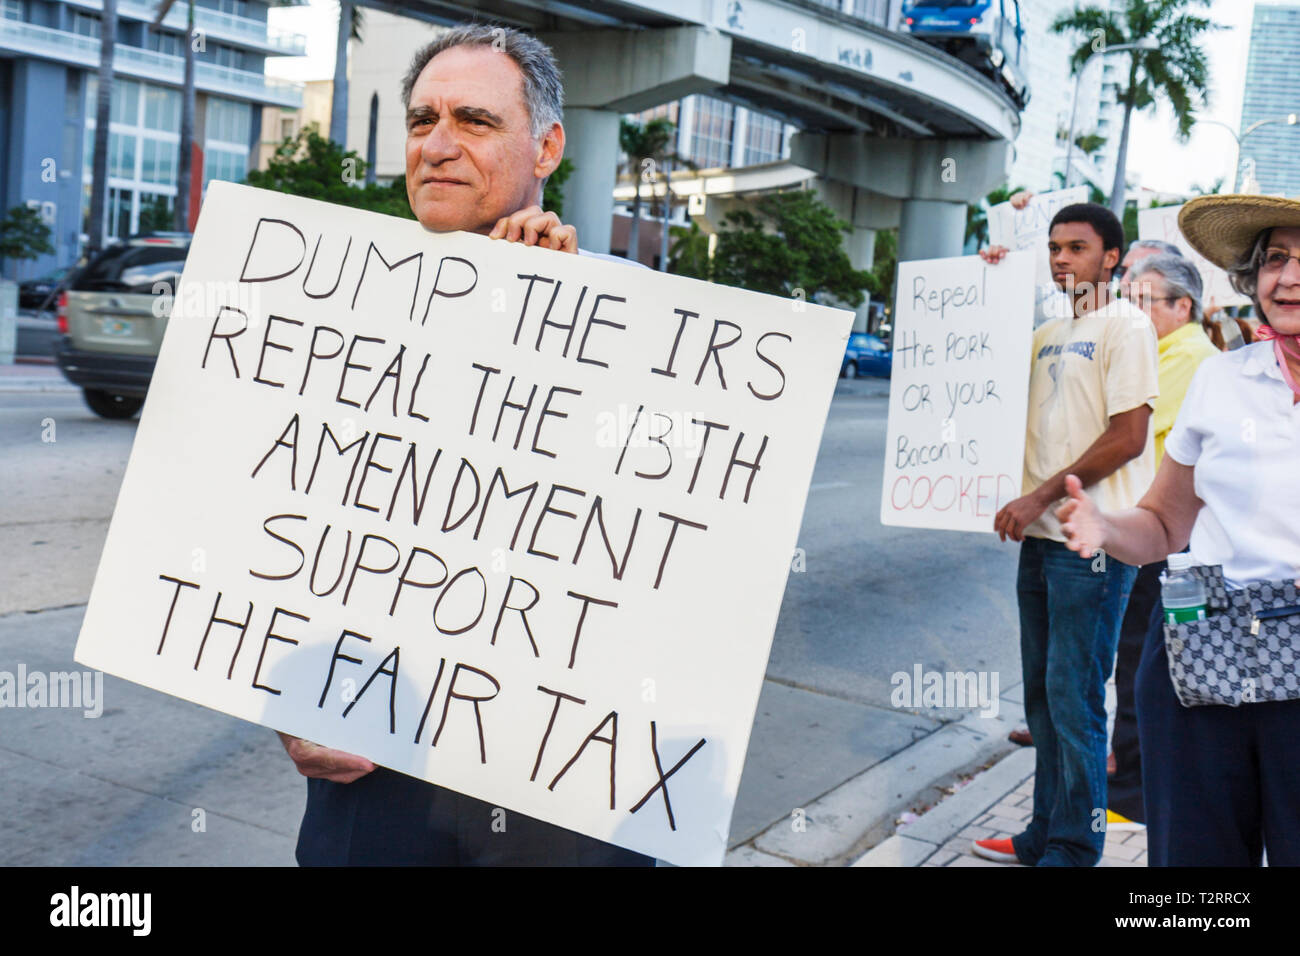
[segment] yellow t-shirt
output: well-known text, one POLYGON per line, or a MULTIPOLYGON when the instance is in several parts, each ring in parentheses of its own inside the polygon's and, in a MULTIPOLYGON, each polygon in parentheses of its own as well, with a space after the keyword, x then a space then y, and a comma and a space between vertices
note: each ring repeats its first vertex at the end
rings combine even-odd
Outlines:
MULTIPOLYGON (((1034 333, 1022 494, 1029 494, 1053 476, 1076 461, 1109 426, 1110 418, 1145 404, 1154 406, 1158 393, 1156 333, 1147 315, 1127 300, 1115 299, 1100 309, 1076 318, 1058 318, 1045 323, 1034 333)), ((1154 450, 1150 428, 1144 452, 1087 490, 1102 511, 1111 512, 1134 507, 1154 478, 1154 450)), ((1065 541, 1054 512, 1062 502, 1058 500, 1024 530, 1026 535, 1065 541)))
POLYGON ((1158 341, 1158 368, 1159 396, 1155 404, 1152 420, 1155 448, 1155 465, 1157 469, 1163 457, 1165 439, 1175 423, 1177 415, 1195 371, 1204 360, 1219 353, 1199 323, 1190 321, 1158 341))

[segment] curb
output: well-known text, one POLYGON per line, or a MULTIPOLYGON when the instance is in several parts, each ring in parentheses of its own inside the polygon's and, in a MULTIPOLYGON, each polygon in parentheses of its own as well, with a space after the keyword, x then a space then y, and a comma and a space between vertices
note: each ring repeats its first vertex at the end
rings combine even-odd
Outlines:
POLYGON ((64 381, 45 378, 0 378, 0 393, 9 392, 47 392, 78 393, 80 389, 64 381))
POLYGON ((899 814, 918 804, 940 800, 943 790, 961 774, 1003 757, 1014 745, 1008 742, 1005 735, 1024 718, 1020 704, 1002 699, 997 717, 982 717, 976 711, 937 730, 886 759, 851 778, 801 808, 797 828, 792 820, 780 820, 727 853, 727 865, 754 866, 772 865, 833 866, 849 864, 874 845, 888 843, 899 814))
POLYGON ((978 775, 966 786, 875 847, 851 865, 857 867, 919 867, 943 845, 1033 774, 1035 763, 1035 750, 1031 747, 1023 747, 1003 758, 991 768, 978 775))

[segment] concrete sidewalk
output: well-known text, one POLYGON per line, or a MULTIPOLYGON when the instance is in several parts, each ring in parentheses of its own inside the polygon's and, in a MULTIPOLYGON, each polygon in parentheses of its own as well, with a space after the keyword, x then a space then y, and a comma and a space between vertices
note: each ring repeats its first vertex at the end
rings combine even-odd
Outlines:
MULTIPOLYGON (((974 840, 1012 837, 1022 830, 1030 817, 1033 791, 1034 750, 1023 748, 974 778, 964 787, 913 822, 899 827, 896 833, 855 862, 853 866, 976 866, 999 867, 1011 865, 994 862, 975 856, 970 848, 974 840)), ((1106 837, 1101 866, 1147 866, 1146 830, 1126 831, 1109 830, 1106 837)))
MULTIPOLYGON (((974 856, 971 845, 974 840, 1011 837, 1021 832, 1031 817, 1034 780, 1035 750, 1025 746, 1000 759, 996 764, 967 781, 951 795, 911 821, 899 825, 896 832, 854 862, 852 866, 981 866, 996 867, 1011 866, 974 856)), ((1146 830, 1111 830, 1107 832, 1100 866, 1148 866, 1146 830)), ((1113 678, 1107 686, 1108 723, 1113 724, 1115 696, 1113 678)))

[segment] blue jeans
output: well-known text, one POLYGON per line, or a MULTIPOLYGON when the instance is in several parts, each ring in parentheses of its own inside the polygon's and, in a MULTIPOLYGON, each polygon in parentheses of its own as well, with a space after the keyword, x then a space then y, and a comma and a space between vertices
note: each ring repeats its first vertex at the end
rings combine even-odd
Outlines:
POLYGON ((1151 866, 1259 866, 1266 849, 1269 867, 1300 866, 1300 700, 1256 702, 1234 707, 1220 705, 1182 706, 1177 699, 1169 673, 1164 637, 1162 604, 1158 599, 1152 609, 1135 689, 1142 758, 1142 782, 1147 813, 1148 854, 1151 866))
POLYGON ((1026 718, 1037 751, 1032 819, 1025 831, 1012 839, 1017 858, 1026 865, 1059 866, 1093 866, 1100 860, 1105 837, 1107 736, 1104 694, 1115 656, 1120 627, 1137 569, 1106 555, 1085 559, 1054 540, 1026 537, 1021 546, 1017 588, 1021 627, 1021 649, 1026 718))

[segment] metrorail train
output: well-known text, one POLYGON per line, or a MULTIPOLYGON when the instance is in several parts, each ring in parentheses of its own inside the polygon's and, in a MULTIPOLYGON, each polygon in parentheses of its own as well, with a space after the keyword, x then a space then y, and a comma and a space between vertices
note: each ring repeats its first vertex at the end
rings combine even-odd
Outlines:
POLYGON ((1022 109, 1029 101, 1028 59, 1020 0, 916 0, 903 5, 901 29, 906 32, 959 58, 1002 84, 1022 109))

